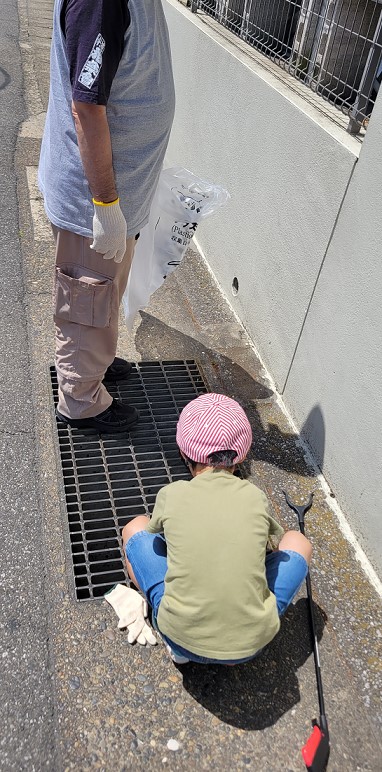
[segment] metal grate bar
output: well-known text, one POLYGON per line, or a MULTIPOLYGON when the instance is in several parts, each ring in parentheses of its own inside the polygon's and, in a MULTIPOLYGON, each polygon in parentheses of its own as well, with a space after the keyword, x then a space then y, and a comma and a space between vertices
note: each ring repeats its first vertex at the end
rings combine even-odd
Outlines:
MULTIPOLYGON (((89 430, 72 429, 57 421, 57 433, 66 504, 68 529, 76 596, 79 601, 101 598, 115 583, 127 581, 122 548, 121 531, 124 525, 135 516, 152 512, 157 494, 161 487, 178 479, 189 479, 188 471, 180 458, 175 439, 176 424, 181 410, 190 400, 208 391, 197 365, 192 359, 183 361, 145 362, 134 364, 132 373, 128 380, 107 384, 111 396, 128 402, 140 411, 140 422, 131 432, 115 435, 98 435, 89 430)), ((57 404, 58 394, 56 371, 52 366, 50 370, 54 403, 57 404)))

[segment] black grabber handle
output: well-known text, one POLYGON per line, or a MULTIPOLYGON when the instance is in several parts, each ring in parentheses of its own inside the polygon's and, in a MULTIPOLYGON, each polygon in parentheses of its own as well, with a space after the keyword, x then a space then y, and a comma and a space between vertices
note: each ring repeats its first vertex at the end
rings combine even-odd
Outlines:
MULTIPOLYGON (((323 772, 326 768, 330 751, 328 724, 326 719, 321 671, 317 637, 315 624, 310 572, 308 571, 306 578, 306 584, 309 614, 309 618, 313 649, 320 716, 319 722, 315 719, 312 720, 313 729, 309 738, 302 750, 303 759, 309 772, 323 772)), ((305 536, 305 526, 304 517, 306 512, 311 508, 313 501, 313 493, 311 493, 307 502, 301 505, 297 505, 289 499, 287 492, 283 490, 287 505, 297 513, 300 532, 305 536)))

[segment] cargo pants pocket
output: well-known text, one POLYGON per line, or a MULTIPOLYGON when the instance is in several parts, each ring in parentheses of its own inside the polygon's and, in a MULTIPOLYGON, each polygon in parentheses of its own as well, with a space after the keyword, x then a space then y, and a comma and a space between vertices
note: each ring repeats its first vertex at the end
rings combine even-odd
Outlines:
POLYGON ((109 327, 110 323, 114 288, 113 280, 78 266, 71 266, 66 267, 62 266, 56 268, 54 295, 55 314, 57 318, 78 324, 99 328, 109 327))

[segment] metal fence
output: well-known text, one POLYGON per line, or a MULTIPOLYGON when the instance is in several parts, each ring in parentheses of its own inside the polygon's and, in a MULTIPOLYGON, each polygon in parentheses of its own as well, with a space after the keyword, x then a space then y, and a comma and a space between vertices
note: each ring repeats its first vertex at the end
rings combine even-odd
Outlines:
POLYGON ((250 45, 275 62, 325 100, 329 101, 349 117, 348 132, 357 134, 362 126, 366 127, 373 108, 382 77, 382 0, 187 0, 193 12, 201 11, 212 17, 250 45))

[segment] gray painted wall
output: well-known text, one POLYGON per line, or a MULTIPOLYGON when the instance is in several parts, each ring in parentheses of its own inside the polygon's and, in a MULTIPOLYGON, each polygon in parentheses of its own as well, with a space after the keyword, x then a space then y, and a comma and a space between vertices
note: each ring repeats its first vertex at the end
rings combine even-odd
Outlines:
POLYGON ((304 426, 304 433, 373 564, 382 569, 381 553, 382 531, 378 497, 381 493, 382 445, 378 435, 381 413, 381 317, 378 294, 382 289, 382 262, 380 258, 382 181, 381 129, 382 95, 378 102, 358 164, 360 144, 289 88, 286 76, 265 68, 246 46, 187 10, 176 0, 164 0, 170 30, 177 94, 177 111, 167 159, 229 188, 231 203, 198 229, 198 240, 217 279, 247 329, 300 428, 304 426), (231 288, 234 275, 239 281, 239 294, 233 298, 231 288), (367 521, 363 516, 363 500, 367 500, 367 521))
POLYGON ((220 214, 208 221, 198 233, 198 238, 213 270, 226 293, 230 296, 233 276, 239 280, 239 294, 232 302, 243 323, 251 333, 280 390, 284 384, 312 291, 356 158, 353 152, 325 130, 285 95, 281 89, 281 83, 245 55, 238 57, 238 49, 226 47, 222 38, 175 0, 165 2, 170 30, 176 83, 177 110, 169 151, 169 159, 227 187, 232 197, 230 203, 220 214))
MULTIPOLYGON (((304 417, 315 404, 319 403, 325 423, 325 451, 323 469, 372 562, 381 569, 382 523, 382 215, 382 93, 376 103, 359 160, 355 169, 315 291, 284 394, 285 401, 291 407, 300 427, 304 417)), ((320 453, 320 440, 315 426, 310 426, 307 438, 316 454, 320 453)))

